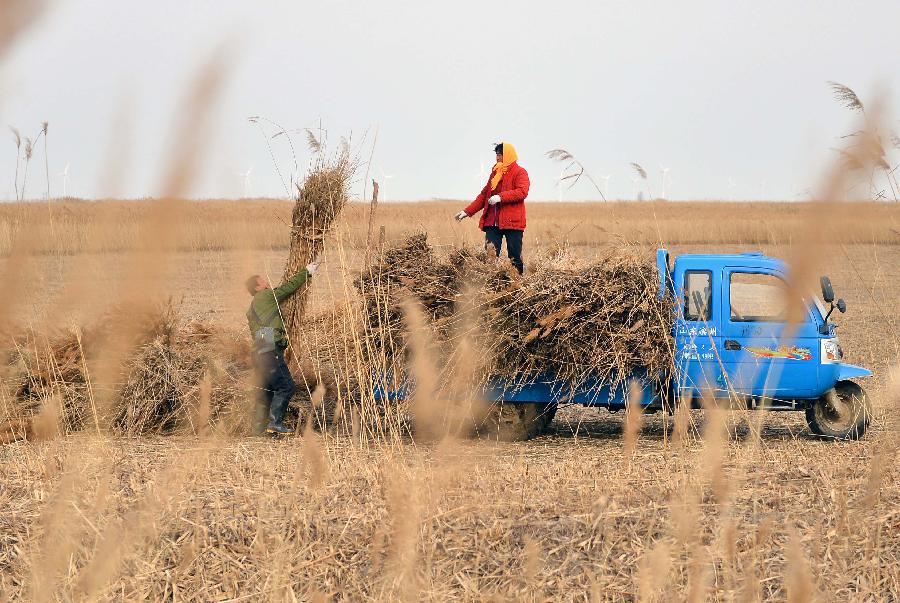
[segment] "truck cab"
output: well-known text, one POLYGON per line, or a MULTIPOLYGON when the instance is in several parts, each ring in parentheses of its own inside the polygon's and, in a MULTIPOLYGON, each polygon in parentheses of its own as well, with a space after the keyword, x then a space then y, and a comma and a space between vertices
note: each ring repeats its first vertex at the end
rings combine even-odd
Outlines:
POLYGON ((667 289, 676 303, 674 334, 677 352, 675 372, 670 386, 679 400, 701 400, 704 396, 727 401, 736 406, 763 407, 773 410, 805 410, 810 427, 816 434, 836 438, 859 437, 868 425, 870 411, 865 394, 851 379, 871 375, 868 370, 843 363, 843 356, 834 325, 829 319, 834 310, 845 311, 846 307, 842 299, 835 304, 830 282, 825 276, 822 280, 823 297, 830 309, 812 292, 798 291, 789 278, 788 267, 780 260, 757 253, 725 254, 686 254, 678 256, 672 267, 666 250, 658 250, 657 261, 660 271, 661 294, 667 289))

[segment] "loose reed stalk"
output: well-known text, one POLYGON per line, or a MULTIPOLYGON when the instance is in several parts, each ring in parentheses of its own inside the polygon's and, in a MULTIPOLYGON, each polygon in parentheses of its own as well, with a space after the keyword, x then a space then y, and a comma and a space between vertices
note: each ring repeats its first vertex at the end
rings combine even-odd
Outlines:
POLYGON ((24 148, 25 160, 21 193, 21 200, 25 200, 27 182, 28 168, 33 152, 33 143, 31 138, 26 137, 24 140, 24 148))
POLYGON ((21 152, 22 140, 20 132, 12 126, 9 126, 13 136, 17 151, 14 181, 16 200, 20 200, 19 196, 18 181, 18 175, 21 152))

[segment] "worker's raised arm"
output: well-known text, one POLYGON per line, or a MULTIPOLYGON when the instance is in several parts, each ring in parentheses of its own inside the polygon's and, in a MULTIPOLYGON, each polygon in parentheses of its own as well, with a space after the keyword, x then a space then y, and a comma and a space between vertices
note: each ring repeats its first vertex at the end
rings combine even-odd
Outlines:
POLYGON ((318 266, 316 263, 311 263, 292 277, 279 286, 273 289, 274 296, 278 302, 282 302, 296 292, 315 272, 318 266))
POLYGON ((527 198, 530 187, 530 180, 526 170, 522 169, 517 173, 513 184, 513 188, 509 190, 500 192, 501 203, 509 203, 522 202, 527 198))

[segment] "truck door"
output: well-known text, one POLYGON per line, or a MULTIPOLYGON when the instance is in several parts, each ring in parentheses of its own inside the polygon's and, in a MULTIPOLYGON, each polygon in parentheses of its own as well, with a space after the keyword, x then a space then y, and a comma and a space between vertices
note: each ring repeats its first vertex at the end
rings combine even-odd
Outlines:
POLYGON ((720 296, 712 294, 719 289, 718 279, 722 277, 711 270, 687 270, 676 272, 675 281, 678 309, 675 327, 677 380, 679 397, 683 399, 697 399, 710 393, 717 396, 717 391, 723 388, 721 367, 716 350, 719 338, 718 322, 721 315, 720 296))
POLYGON ((789 290, 782 275, 763 269, 741 268, 727 268, 724 275, 722 344, 720 351, 729 387, 739 395, 761 398, 791 399, 809 397, 816 387, 819 347, 815 324, 806 305, 802 322, 788 324, 789 290))

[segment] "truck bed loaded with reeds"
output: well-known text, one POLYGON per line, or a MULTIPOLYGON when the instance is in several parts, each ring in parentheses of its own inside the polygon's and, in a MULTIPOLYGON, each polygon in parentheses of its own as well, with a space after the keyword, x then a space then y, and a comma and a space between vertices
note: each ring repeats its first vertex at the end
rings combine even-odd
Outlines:
POLYGON ((812 294, 801 300, 802 316, 788 321, 791 290, 785 264, 757 253, 682 255, 673 264, 665 250, 658 251, 655 264, 638 251, 617 249, 590 261, 579 261, 564 253, 536 259, 530 272, 521 278, 486 252, 455 248, 439 256, 421 234, 383 252, 380 262, 368 268, 356 282, 363 300, 364 334, 375 399, 389 404, 423 397, 412 357, 426 353, 437 359, 435 374, 424 378, 429 390, 425 397, 441 398, 452 404, 467 394, 488 402, 491 412, 472 415, 478 430, 507 438, 533 437, 547 430, 560 404, 576 404, 619 410, 632 403, 645 410, 672 410, 677 403, 699 408, 706 402, 735 407, 805 411, 810 430, 823 437, 840 439, 861 437, 868 425, 871 410, 864 390, 850 379, 869 376, 868 370, 844 364, 831 316, 833 309, 846 310, 842 299, 835 303, 829 280, 822 278, 822 296, 830 311, 812 294))

